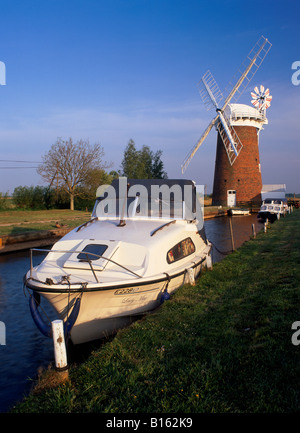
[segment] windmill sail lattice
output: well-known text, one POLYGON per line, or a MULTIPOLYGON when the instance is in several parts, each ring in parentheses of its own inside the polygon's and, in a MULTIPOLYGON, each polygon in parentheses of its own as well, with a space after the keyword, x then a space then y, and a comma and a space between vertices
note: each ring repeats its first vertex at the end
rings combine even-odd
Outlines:
POLYGON ((236 101, 247 87, 267 54, 271 46, 270 42, 262 36, 255 45, 250 52, 235 75, 236 84, 227 90, 228 94, 223 105, 219 106, 224 98, 219 88, 210 71, 207 71, 202 78, 199 85, 200 94, 207 109, 215 108, 218 114, 210 123, 196 144, 184 160, 181 167, 183 173, 198 149, 204 141, 212 128, 215 125, 219 131, 224 144, 229 161, 232 166, 241 149, 242 145, 236 133, 230 124, 224 113, 227 106, 234 97, 236 101))
POLYGON ((237 134, 234 129, 230 124, 229 120, 226 117, 224 113, 223 112, 223 116, 227 124, 227 125, 229 132, 229 134, 224 127, 222 122, 221 121, 217 122, 217 125, 216 125, 224 145, 229 161, 231 165, 234 163, 240 152, 243 146, 237 134), (234 145, 233 146, 230 140, 231 136, 234 143, 234 145))
POLYGON ((227 92, 230 94, 230 89, 233 89, 236 85, 233 83, 238 83, 242 79, 241 85, 238 87, 230 99, 231 99, 236 103, 240 97, 244 92, 268 53, 272 45, 264 36, 261 36, 248 55, 242 63, 225 90, 227 92), (248 72, 243 78, 244 71, 248 70, 248 72))
POLYGON ((239 153, 242 147, 241 143, 238 136, 228 120, 225 114, 219 107, 219 103, 223 100, 223 96, 219 88, 210 71, 208 71, 202 78, 200 82, 199 88, 200 94, 204 103, 208 109, 215 108, 218 113, 219 117, 218 121, 216 122, 216 126, 219 132, 223 142, 230 164, 232 165, 239 153))
POLYGON ((198 84, 198 89, 204 105, 208 111, 214 108, 218 108, 223 99, 223 95, 210 71, 208 70, 201 79, 198 84))

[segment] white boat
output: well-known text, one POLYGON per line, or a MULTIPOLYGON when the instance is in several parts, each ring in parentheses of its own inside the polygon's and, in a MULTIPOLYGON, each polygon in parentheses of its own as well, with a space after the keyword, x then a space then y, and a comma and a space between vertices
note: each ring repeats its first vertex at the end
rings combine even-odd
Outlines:
POLYGON ((250 213, 249 209, 245 209, 241 208, 240 209, 236 208, 232 209, 228 209, 227 213, 229 214, 227 215, 233 216, 237 215, 238 216, 244 215, 245 216, 250 215, 250 213))
POLYGON ((263 201, 257 216, 260 220, 264 221, 268 219, 271 222, 275 221, 275 220, 280 218, 281 216, 285 216, 285 215, 288 211, 287 199, 277 198, 279 199, 273 198, 267 198, 263 200, 263 201))
POLYGON ((51 337, 51 326, 44 320, 40 310, 40 297, 44 298, 51 304, 59 318, 64 320, 65 334, 74 344, 78 344, 113 334, 119 329, 129 324, 135 316, 141 315, 156 308, 177 289, 184 284, 198 277, 203 267, 211 268, 211 243, 206 239, 201 211, 198 201, 194 182, 178 180, 133 180, 127 179, 127 193, 122 197, 117 181, 108 188, 96 201, 91 220, 68 233, 55 244, 39 265, 33 266, 32 255, 35 251, 31 249, 31 267, 23 279, 29 293, 30 310, 34 321, 43 334, 51 337), (115 209, 110 198, 106 191, 116 191, 115 209), (162 193, 164 185, 169 193, 169 203, 162 193), (179 189, 183 195, 177 200, 179 189), (154 189, 160 191, 158 195, 153 193, 154 189), (191 194, 187 199, 188 190, 191 194))

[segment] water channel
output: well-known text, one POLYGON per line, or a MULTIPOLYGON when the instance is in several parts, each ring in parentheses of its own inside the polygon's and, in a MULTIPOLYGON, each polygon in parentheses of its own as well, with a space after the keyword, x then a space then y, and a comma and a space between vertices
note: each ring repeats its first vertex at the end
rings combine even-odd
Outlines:
MULTIPOLYGON (((29 309, 28 300, 23 291, 23 277, 29 267, 29 251, 0 255, 0 325, 5 326, 5 344, 0 344, 0 412, 6 412, 29 391, 32 385, 32 379, 36 378, 38 368, 46 368, 54 359, 52 340, 45 337, 39 332, 32 320, 29 309)), ((232 247, 229 224, 229 218, 224 217, 205 220, 205 225, 207 237, 213 244, 213 263, 225 257, 221 252, 230 252, 232 247)), ((256 214, 248 216, 232 217, 232 224, 235 247, 237 248, 252 235, 252 224, 255 224, 257 233, 264 225, 257 221, 256 214)))

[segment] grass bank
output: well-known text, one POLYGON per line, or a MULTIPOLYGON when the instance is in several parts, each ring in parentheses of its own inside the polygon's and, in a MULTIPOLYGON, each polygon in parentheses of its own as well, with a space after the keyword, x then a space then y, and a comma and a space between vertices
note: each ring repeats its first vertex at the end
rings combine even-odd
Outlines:
POLYGON ((186 286, 179 290, 157 311, 118 333, 114 339, 93 352, 84 363, 70 368, 70 379, 68 383, 52 388, 45 386, 43 380, 52 373, 48 371, 37 383, 36 389, 15 408, 14 412, 130 412, 135 413, 184 412, 298 412, 300 405, 300 347, 292 344, 292 323, 300 319, 300 211, 296 211, 289 216, 274 223, 267 233, 260 232, 256 238, 247 242, 238 250, 215 265, 213 271, 204 273, 195 287, 186 286))
POLYGON ((73 211, 63 209, 65 210, 37 210, 23 211, 19 210, 9 211, 0 211, 0 236, 7 235, 22 234, 28 232, 44 230, 50 230, 56 228, 55 222, 57 222, 61 225, 66 225, 71 228, 75 227, 86 221, 90 218, 90 213, 82 211, 73 211))

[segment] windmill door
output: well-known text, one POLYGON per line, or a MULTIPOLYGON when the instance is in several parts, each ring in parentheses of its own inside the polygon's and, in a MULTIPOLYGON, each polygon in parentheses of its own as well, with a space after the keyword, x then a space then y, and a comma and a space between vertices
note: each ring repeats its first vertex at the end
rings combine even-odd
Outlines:
POLYGON ((232 207, 236 206, 236 191, 234 190, 227 190, 227 205, 228 207, 232 207))

